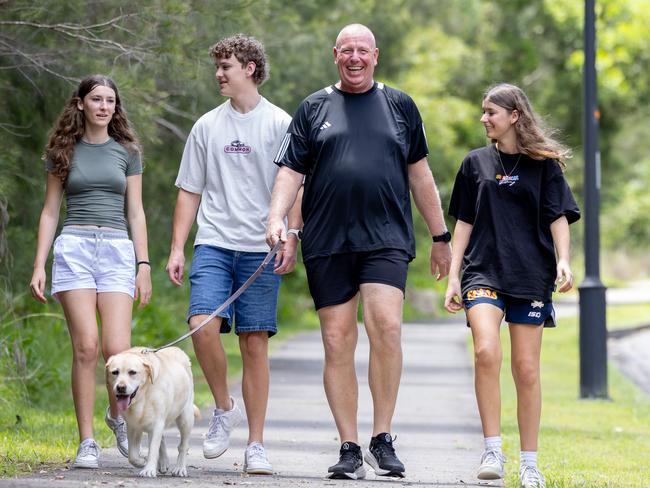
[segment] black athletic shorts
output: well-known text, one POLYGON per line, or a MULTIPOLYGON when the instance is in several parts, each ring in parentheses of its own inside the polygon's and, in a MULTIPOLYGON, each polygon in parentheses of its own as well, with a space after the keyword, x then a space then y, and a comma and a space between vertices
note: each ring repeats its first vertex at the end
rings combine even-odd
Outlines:
POLYGON ((316 310, 328 306, 340 304, 347 302, 357 294, 361 283, 380 283, 399 288, 404 294, 409 261, 409 257, 406 251, 397 249, 380 249, 373 251, 335 254, 323 257, 314 257, 304 263, 307 275, 310 292, 314 302, 316 310))

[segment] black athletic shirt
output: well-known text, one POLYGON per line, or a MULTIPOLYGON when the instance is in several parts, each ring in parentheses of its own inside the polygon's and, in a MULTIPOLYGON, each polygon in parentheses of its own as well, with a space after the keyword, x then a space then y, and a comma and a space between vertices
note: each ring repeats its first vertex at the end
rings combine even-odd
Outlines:
POLYGON ((415 251, 408 176, 408 164, 416 163, 427 155, 428 151, 421 117, 415 103, 408 95, 376 82, 369 91, 359 94, 343 92, 332 86, 322 89, 306 98, 298 108, 274 162, 305 175, 302 214, 304 222, 302 246, 303 260, 338 253, 371 251, 386 248, 405 250, 412 260, 415 256, 415 251))
POLYGON ((539 161, 523 155, 498 152, 495 144, 471 151, 463 161, 456 177, 449 208, 449 215, 474 226, 463 259, 462 294, 473 288, 487 287, 510 296, 528 299, 550 300, 556 277, 556 260, 550 224, 560 217, 565 215, 570 225, 580 218, 579 210, 558 163, 551 159, 539 161))

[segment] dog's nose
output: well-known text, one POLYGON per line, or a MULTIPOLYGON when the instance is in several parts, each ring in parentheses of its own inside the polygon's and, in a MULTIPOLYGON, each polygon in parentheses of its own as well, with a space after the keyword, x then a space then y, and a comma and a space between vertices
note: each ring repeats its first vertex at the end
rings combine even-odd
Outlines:
POLYGON ((126 385, 120 384, 116 386, 116 393, 119 394, 123 395, 126 394, 126 385))

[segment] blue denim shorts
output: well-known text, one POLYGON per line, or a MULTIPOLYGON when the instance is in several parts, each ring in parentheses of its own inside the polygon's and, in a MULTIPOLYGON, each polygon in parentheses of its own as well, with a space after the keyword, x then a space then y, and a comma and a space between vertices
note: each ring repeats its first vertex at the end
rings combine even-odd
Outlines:
POLYGON ((505 321, 508 323, 538 325, 544 325, 544 327, 555 327, 555 312, 551 301, 544 302, 539 300, 531 299, 526 299, 509 296, 488 288, 476 288, 468 291, 463 297, 463 305, 466 310, 480 303, 488 303, 497 307, 505 312, 505 321))
MULTIPOLYGON (((195 245, 189 278, 190 282, 190 302, 187 320, 196 315, 210 315, 238 289, 255 271, 265 258, 266 253, 258 252, 241 252, 208 245, 195 245)), ((220 331, 225 334, 231 331, 234 317, 235 334, 260 331, 267 331, 270 338, 277 332, 277 306, 281 277, 273 273, 273 263, 272 261, 243 294, 218 315, 223 318, 220 331)))

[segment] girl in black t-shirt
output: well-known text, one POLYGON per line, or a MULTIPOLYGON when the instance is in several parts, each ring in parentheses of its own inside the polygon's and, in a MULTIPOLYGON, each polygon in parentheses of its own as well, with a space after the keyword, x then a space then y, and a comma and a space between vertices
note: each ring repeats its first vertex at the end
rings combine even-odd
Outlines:
POLYGON ((558 292, 567 292, 574 284, 569 262, 569 224, 579 219, 579 211, 562 172, 569 151, 554 140, 540 125, 525 94, 515 85, 501 84, 490 88, 484 97, 482 122, 493 144, 470 152, 465 158, 457 175, 448 213, 457 219, 453 241, 452 260, 444 308, 453 313, 464 308, 474 341, 475 361, 475 388, 486 445, 478 472, 479 479, 500 479, 504 474, 500 432, 500 394, 499 377, 502 358, 499 329, 503 318, 510 325, 512 371, 517 391, 521 451, 520 480, 524 488, 545 488, 545 479, 537 468, 537 447, 541 407, 540 354, 543 327, 556 326, 551 296, 557 284, 558 292))

